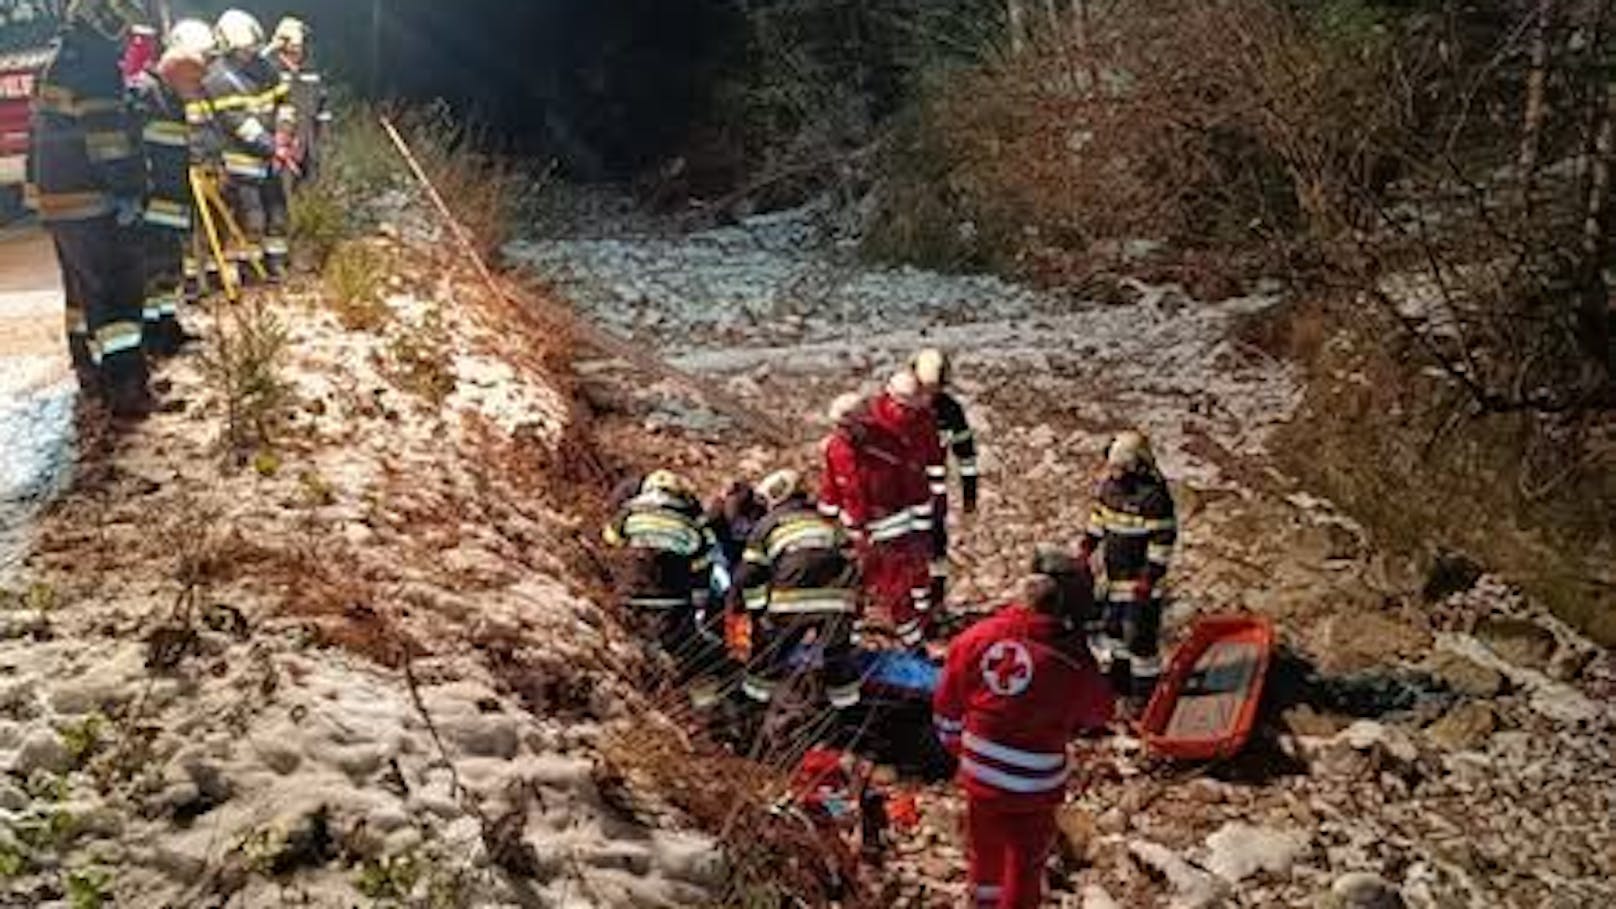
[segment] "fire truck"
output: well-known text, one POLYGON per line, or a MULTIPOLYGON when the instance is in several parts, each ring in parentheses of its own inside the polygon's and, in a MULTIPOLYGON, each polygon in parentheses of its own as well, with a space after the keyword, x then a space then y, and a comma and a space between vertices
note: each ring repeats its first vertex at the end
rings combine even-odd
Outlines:
POLYGON ((36 77, 50 59, 52 39, 57 27, 57 0, 0 0, 0 221, 9 219, 19 211, 25 172, 25 160, 29 142, 29 107, 36 77))

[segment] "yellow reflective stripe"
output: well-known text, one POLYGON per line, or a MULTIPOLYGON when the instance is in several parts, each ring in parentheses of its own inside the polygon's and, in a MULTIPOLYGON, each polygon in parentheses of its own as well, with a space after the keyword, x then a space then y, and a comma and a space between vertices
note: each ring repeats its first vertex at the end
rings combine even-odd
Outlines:
POLYGON ((111 322, 96 330, 95 338, 103 356, 110 355, 133 349, 137 349, 141 346, 142 332, 140 322, 111 322))
POLYGON ((777 558, 785 551, 796 548, 817 548, 824 549, 835 548, 837 541, 836 529, 817 516, 782 523, 768 538, 768 556, 771 560, 777 558))
POLYGON ((191 219, 189 206, 168 200, 153 199, 148 202, 145 214, 145 221, 151 224, 182 230, 191 228, 191 219))
POLYGON ((70 117, 83 117, 121 111, 124 107, 122 100, 88 97, 82 98, 66 87, 54 84, 46 84, 39 87, 33 99, 33 106, 36 111, 70 117))
POLYGON ((85 133, 85 144, 89 158, 93 161, 102 162, 118 160, 133 157, 135 152, 129 136, 121 131, 95 131, 85 133))
POLYGON ((1173 547, 1169 545, 1152 544, 1147 547, 1147 559, 1152 563, 1165 566, 1170 563, 1173 553, 1173 547))
POLYGON ((743 558, 746 562, 759 565, 766 565, 770 563, 764 550, 748 547, 743 554, 743 558))
POLYGON ((171 121, 154 121, 147 124, 142 131, 143 141, 153 144, 184 147, 188 145, 189 137, 188 127, 183 122, 171 121))
POLYGON ((31 206, 45 221, 64 220, 85 220, 110 214, 114 211, 111 196, 100 192, 47 193, 36 191, 31 198, 31 206))
POLYGON ((623 545, 624 538, 615 525, 607 525, 602 532, 602 538, 608 544, 615 547, 623 545))

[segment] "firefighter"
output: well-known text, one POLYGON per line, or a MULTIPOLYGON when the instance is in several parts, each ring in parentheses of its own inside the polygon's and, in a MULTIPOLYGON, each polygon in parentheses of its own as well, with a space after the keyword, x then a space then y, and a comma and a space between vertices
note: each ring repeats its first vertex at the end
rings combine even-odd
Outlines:
POLYGON ((277 123, 277 141, 283 148, 286 159, 292 163, 286 174, 294 184, 313 179, 316 175, 321 137, 332 116, 328 106, 328 93, 321 74, 312 67, 308 52, 308 29, 303 21, 287 16, 278 23, 265 54, 266 58, 278 73, 286 92, 277 123))
POLYGON ((821 649, 826 699, 839 711, 857 706, 860 700, 860 677, 851 636, 857 610, 858 588, 857 556, 850 539, 838 522, 820 513, 805 490, 801 473, 786 469, 768 476, 757 488, 769 511, 749 537, 730 604, 743 605, 754 624, 754 655, 743 682, 743 692, 754 702, 766 705, 791 678, 792 658, 809 639, 821 649))
POLYGON ((186 261, 195 221, 195 206, 190 184, 192 157, 192 134, 188 123, 187 104, 201 97, 205 60, 184 49, 171 49, 130 78, 129 88, 133 111, 139 121, 147 169, 147 196, 144 214, 143 247, 145 262, 144 336, 147 352, 161 357, 177 353, 187 338, 178 321, 179 303, 187 284, 186 261))
MULTIPOLYGON (((964 408, 949 390, 952 369, 950 358, 940 349, 926 349, 916 354, 911 367, 930 401, 940 444, 946 456, 951 455, 960 479, 962 512, 967 515, 974 514, 978 506, 979 474, 975 437, 964 408)), ((941 602, 945 595, 949 570, 948 501, 946 495, 934 500, 933 546, 935 555, 931 562, 934 601, 941 602)), ((946 464, 930 466, 932 483, 942 482, 946 494, 947 470, 946 464)))
POLYGON ((916 545, 913 475, 915 471, 907 442, 875 417, 874 403, 852 394, 838 397, 830 409, 833 429, 823 444, 823 474, 818 507, 823 515, 840 520, 859 552, 865 600, 878 617, 891 623, 895 635, 904 646, 913 648, 923 645, 925 630, 923 603, 928 595, 925 547, 916 545))
POLYGON ((103 397, 115 420, 142 419, 153 410, 141 328, 142 266, 138 233, 145 180, 143 164, 124 101, 124 84, 119 68, 123 36, 141 15, 138 5, 127 0, 76 0, 68 6, 54 57, 39 77, 32 107, 31 143, 27 166, 29 197, 53 239, 66 291, 68 346, 81 389, 90 397, 103 397))
POLYGON ((713 591, 721 596, 730 589, 734 574, 739 570, 747 541, 753 530, 766 513, 767 507, 752 485, 742 480, 735 480, 725 492, 710 503, 704 518, 718 546, 714 566, 713 591))
POLYGON ((1169 569, 1177 536, 1176 510, 1167 482, 1158 468, 1147 437, 1139 431, 1128 431, 1116 436, 1107 449, 1104 479, 1099 482, 1091 515, 1078 555, 1086 562, 1099 550, 1104 569, 1100 589, 1105 607, 1098 650, 1111 661, 1113 678, 1127 693, 1134 707, 1150 696, 1161 670, 1158 649, 1165 591, 1163 583, 1169 569))
POLYGON ((230 205, 247 239, 247 248, 240 252, 239 261, 249 279, 262 267, 273 281, 284 275, 288 257, 288 209, 284 185, 276 176, 294 164, 287 156, 289 149, 276 146, 277 111, 287 91, 271 65, 259 55, 265 39, 260 22, 248 12, 230 9, 219 18, 216 30, 222 54, 212 63, 205 81, 206 92, 226 143, 223 156, 230 205))
POLYGON ((893 375, 884 392, 872 400, 870 407, 871 420, 896 441, 901 455, 892 482, 894 495, 900 496, 911 517, 910 534, 901 541, 905 554, 902 564, 909 588, 912 610, 918 619, 923 635, 929 628, 933 606, 941 607, 946 591, 945 578, 930 569, 944 558, 936 532, 938 520, 946 514, 947 496, 945 454, 939 441, 933 412, 916 375, 906 368, 893 375))
MULTIPOLYGON (((207 71, 217 54, 216 34, 212 26, 199 19, 184 19, 175 23, 167 36, 165 57, 173 54, 173 60, 167 64, 163 78, 183 101, 190 155, 190 166, 212 174, 223 175, 223 138, 218 129, 204 86, 207 71)), ((218 286, 220 263, 216 262, 200 227, 193 198, 193 226, 182 251, 183 297, 187 306, 200 302, 205 286, 218 286)))
POLYGON ((671 471, 657 470, 640 480, 618 488, 616 513, 602 533, 607 544, 626 551, 625 577, 620 578, 630 610, 653 621, 660 647, 677 662, 681 681, 688 681, 700 673, 711 655, 697 629, 696 614, 706 600, 715 541, 703 520, 702 509, 688 481, 671 471))
POLYGON ((1085 641, 1083 625, 1093 597, 1093 580, 1086 569, 1064 552, 1041 548, 1023 588, 1024 603, 1009 606, 970 628, 952 643, 934 700, 934 724, 941 741, 959 760, 958 780, 967 798, 966 825, 972 905, 986 909, 1026 909, 1040 905, 1045 864, 1056 837, 1056 812, 1064 800, 1069 772, 1067 744, 1080 731, 1102 729, 1110 722, 1114 704, 1109 684, 1094 664, 1085 641))

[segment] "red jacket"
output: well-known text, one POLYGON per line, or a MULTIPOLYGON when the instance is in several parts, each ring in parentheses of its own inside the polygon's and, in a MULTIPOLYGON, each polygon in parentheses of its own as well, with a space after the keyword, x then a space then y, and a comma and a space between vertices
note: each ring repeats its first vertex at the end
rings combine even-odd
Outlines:
POLYGON ((1063 801, 1069 770, 1066 744, 1081 730, 1104 727, 1112 717, 1114 695, 1094 664, 1081 635, 1069 633, 1058 620, 1014 604, 970 628, 951 644, 941 682, 934 698, 934 722, 942 742, 960 759, 959 778, 969 797, 1033 809, 1063 801))
POLYGON ((913 531, 914 501, 910 476, 913 472, 906 441, 887 430, 867 408, 849 416, 836 428, 823 444, 824 468, 818 501, 821 512, 829 517, 839 517, 854 538, 867 543, 889 543, 906 537, 913 531))
POLYGON ((913 518, 911 527, 914 532, 930 535, 936 519, 946 514, 946 452, 941 443, 934 412, 926 404, 906 405, 889 393, 882 393, 870 405, 870 420, 896 440, 902 452, 903 467, 898 476, 902 491, 901 495, 913 518))

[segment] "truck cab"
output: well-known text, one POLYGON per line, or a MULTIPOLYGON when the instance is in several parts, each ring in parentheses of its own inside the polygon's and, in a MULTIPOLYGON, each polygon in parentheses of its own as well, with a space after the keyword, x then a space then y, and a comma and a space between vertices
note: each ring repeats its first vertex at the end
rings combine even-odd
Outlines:
POLYGON ((56 3, 52 0, 0 0, 0 221, 7 220, 18 212, 25 178, 25 162, 29 144, 30 101, 36 77, 50 60, 52 40, 57 28, 56 3))

